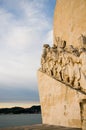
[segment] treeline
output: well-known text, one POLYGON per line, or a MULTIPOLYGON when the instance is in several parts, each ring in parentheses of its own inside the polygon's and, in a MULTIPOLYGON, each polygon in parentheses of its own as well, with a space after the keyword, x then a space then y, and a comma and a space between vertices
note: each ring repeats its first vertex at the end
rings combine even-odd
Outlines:
POLYGON ((23 114, 21 113, 30 114, 40 114, 41 112, 41 107, 39 106, 33 106, 29 108, 16 107, 8 108, 0 108, 0 114, 23 114))

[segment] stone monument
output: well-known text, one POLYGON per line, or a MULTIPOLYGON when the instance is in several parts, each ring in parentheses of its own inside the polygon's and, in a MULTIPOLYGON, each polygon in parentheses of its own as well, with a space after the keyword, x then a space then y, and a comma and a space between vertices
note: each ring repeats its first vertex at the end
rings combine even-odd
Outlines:
POLYGON ((43 122, 44 124, 57 125, 72 127, 81 128, 84 130, 86 130, 86 0, 57 0, 56 3, 55 11, 54 16, 54 42, 52 47, 51 47, 47 44, 43 44, 43 51, 41 59, 41 66, 39 70, 38 71, 38 78, 39 92, 42 111, 42 116, 43 122))

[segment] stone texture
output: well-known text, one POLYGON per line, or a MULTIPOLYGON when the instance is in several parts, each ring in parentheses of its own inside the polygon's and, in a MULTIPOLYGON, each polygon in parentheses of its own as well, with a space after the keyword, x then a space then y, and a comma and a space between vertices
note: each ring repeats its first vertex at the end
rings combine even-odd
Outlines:
POLYGON ((82 130, 80 129, 76 128, 78 129, 74 128, 70 128, 58 126, 54 126, 44 125, 39 124, 39 125, 25 126, 17 127, 5 128, 1 128, 0 130, 82 130))
POLYGON ((85 99, 83 100, 82 101, 80 105, 81 107, 81 114, 82 126, 82 130, 86 130, 86 99, 85 99))
POLYGON ((47 44, 44 44, 43 49, 43 53, 41 59, 41 66, 40 70, 50 76, 64 83, 69 85, 73 88, 78 90, 85 94, 86 94, 86 85, 85 87, 86 81, 86 49, 84 48, 77 49, 72 46, 68 46, 66 49, 66 42, 62 40, 58 40, 58 46, 55 46, 51 47, 47 44))
POLYGON ((82 130, 86 130, 86 120, 83 120, 82 126, 82 130))
POLYGON ((47 75, 42 72, 38 71, 38 81, 39 89, 40 99, 42 110, 42 116, 43 122, 44 124, 57 125, 71 127, 81 128, 81 122, 80 103, 82 99, 86 99, 86 95, 83 94, 78 91, 75 90, 66 85, 51 77, 47 75))
POLYGON ((45 124, 56 125, 82 128, 84 130, 86 130, 86 0, 56 0, 56 4, 54 16, 54 42, 52 47, 51 47, 47 44, 46 43, 43 47, 43 53, 41 59, 41 66, 38 72, 38 81, 40 98, 42 109, 42 113, 43 123, 45 124))
POLYGON ((82 34, 86 36, 86 0, 56 0, 56 4, 54 16, 54 44, 57 44, 55 39, 56 37, 60 37, 66 41, 67 41, 67 45, 74 45, 76 47, 80 47, 81 45, 80 41, 79 40, 80 35, 82 34))

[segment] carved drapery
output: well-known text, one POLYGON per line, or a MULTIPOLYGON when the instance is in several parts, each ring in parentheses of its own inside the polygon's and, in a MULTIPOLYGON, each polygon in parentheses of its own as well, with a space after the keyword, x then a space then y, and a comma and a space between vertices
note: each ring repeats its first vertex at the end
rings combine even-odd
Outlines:
MULTIPOLYGON (((41 66, 40 70, 45 73, 54 78, 64 83, 69 85, 73 88, 81 91, 85 93, 86 95, 86 85, 85 87, 86 83, 86 50, 83 45, 82 48, 76 49, 78 48, 75 48, 71 45, 67 47, 66 46, 66 41, 62 40, 61 38, 57 37, 56 40, 57 44, 58 42, 57 46, 55 45, 52 46, 54 47, 51 47, 47 44, 46 43, 43 47, 43 53, 41 59, 41 66)), ((81 39, 83 42, 83 38, 81 35, 81 38, 79 40, 81 39)))

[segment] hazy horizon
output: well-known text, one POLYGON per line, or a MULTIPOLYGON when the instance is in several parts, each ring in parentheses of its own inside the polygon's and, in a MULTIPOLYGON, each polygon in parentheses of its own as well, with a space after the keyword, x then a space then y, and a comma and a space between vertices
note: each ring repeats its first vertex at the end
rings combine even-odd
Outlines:
POLYGON ((31 102, 33 103, 25 102, 12 102, 14 103, 10 102, 5 102, 3 103, 4 102, 0 103, 0 108, 6 108, 19 107, 28 108, 33 106, 37 106, 41 104, 38 102, 31 102))

